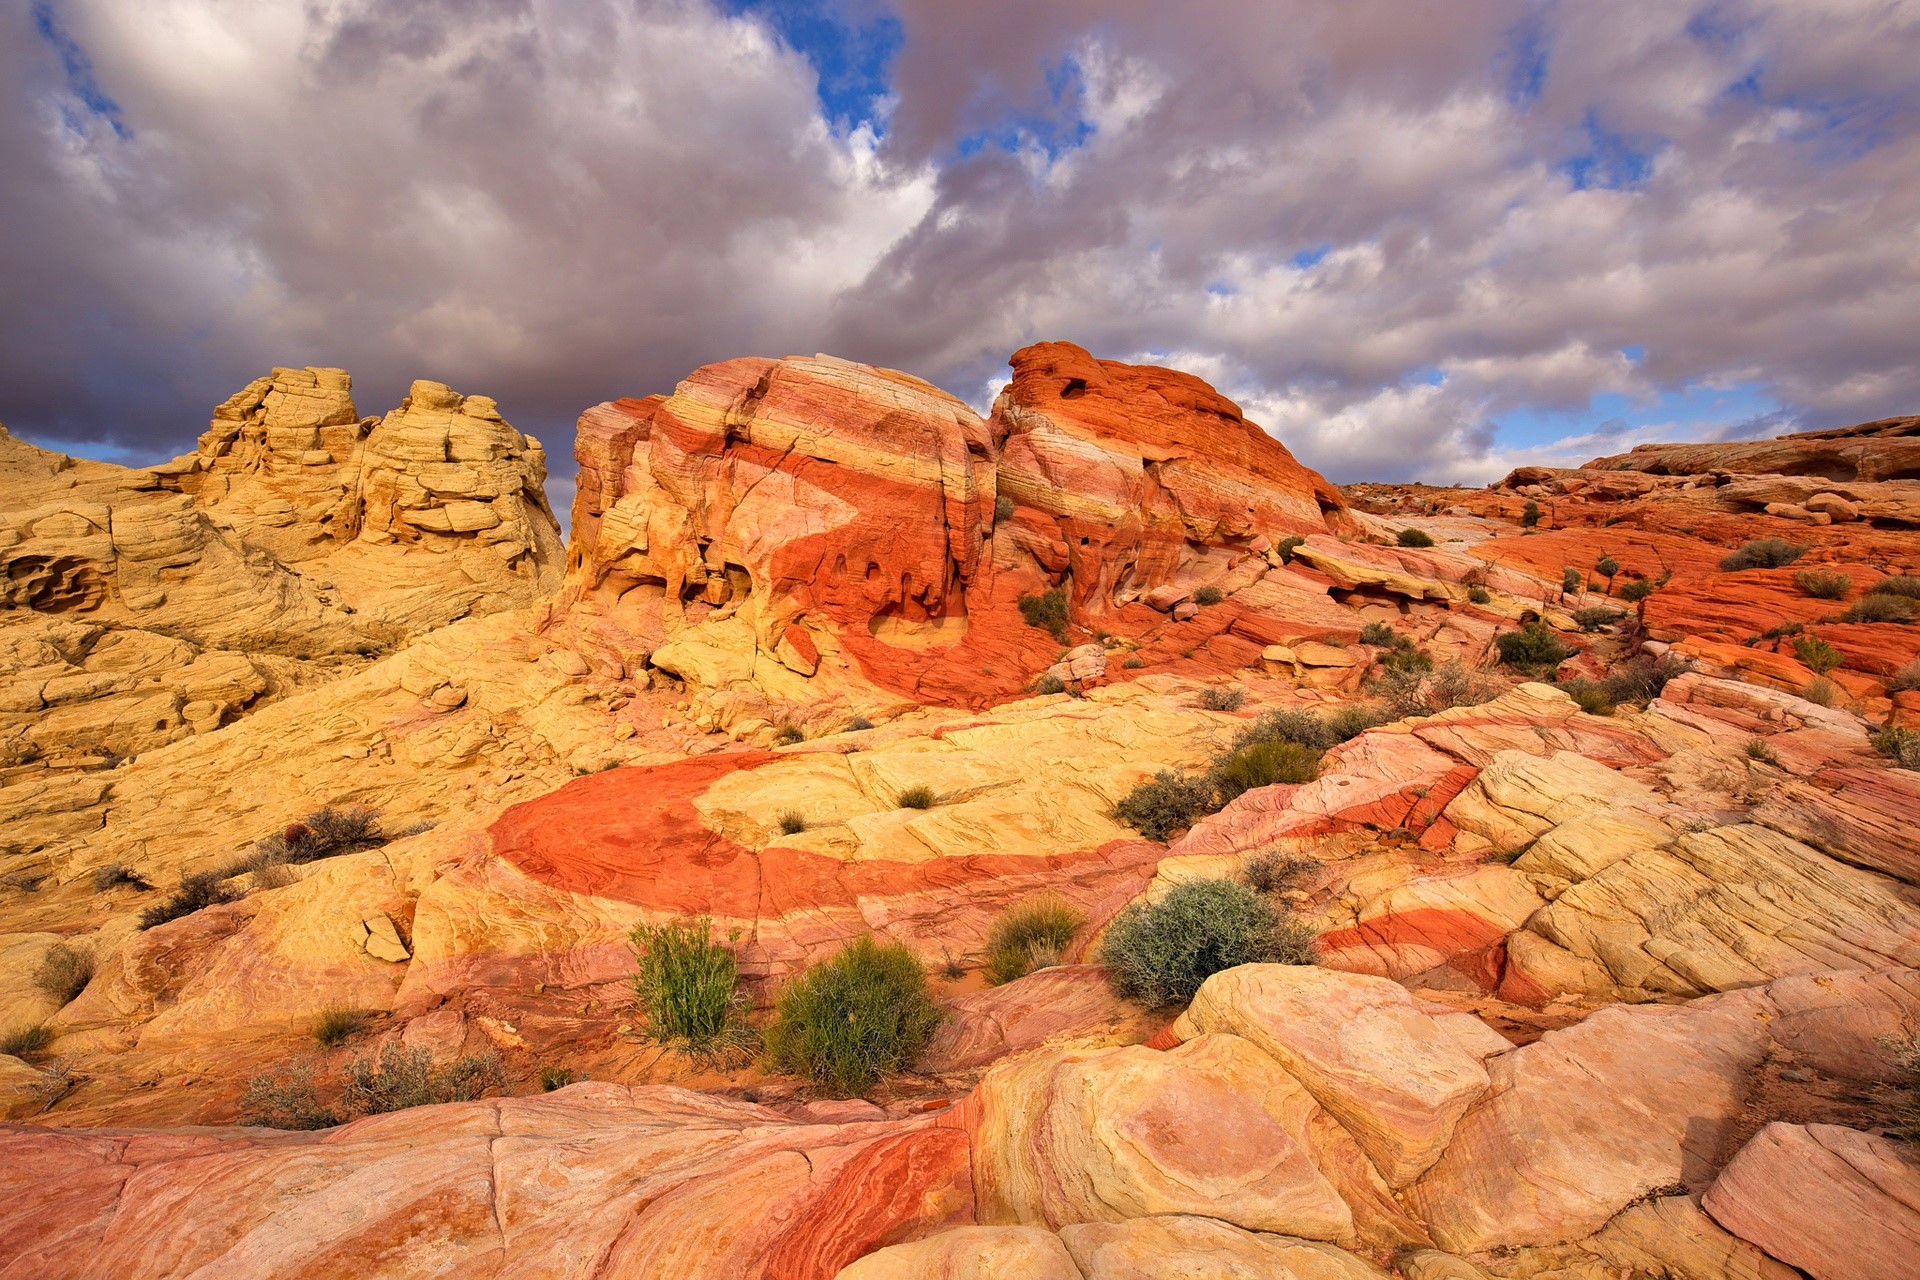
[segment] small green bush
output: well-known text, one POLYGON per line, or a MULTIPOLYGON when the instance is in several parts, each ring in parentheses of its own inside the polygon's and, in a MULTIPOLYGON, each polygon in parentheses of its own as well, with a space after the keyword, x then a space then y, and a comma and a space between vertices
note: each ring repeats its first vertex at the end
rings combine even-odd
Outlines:
POLYGON ((1102 957, 1118 993, 1152 1008, 1189 999, 1210 975, 1243 964, 1264 962, 1304 964, 1313 962, 1312 931, 1283 915, 1252 889, 1228 879, 1202 879, 1175 885, 1158 903, 1136 903, 1123 910, 1110 927, 1103 942, 1102 957))
POLYGON ((1139 669, 1145 666, 1145 660, 1136 654, 1126 658, 1122 664, 1124 669, 1139 669))
POLYGON ((996 524, 1008 520, 1014 515, 1016 504, 1010 495, 1001 494, 996 497, 994 509, 994 520, 996 524))
POLYGON ((251 1076, 240 1104, 240 1122, 245 1125, 257 1125, 280 1130, 315 1130, 339 1125, 344 1119, 337 1111, 321 1102, 314 1087, 312 1063, 301 1062, 277 1071, 251 1076))
POLYGON ((806 831, 808 825, 804 816, 797 810, 787 810, 781 814, 778 824, 780 832, 785 835, 795 835, 806 831))
POLYGON ((1202 606, 1210 606, 1220 604, 1224 598, 1223 590, 1215 586, 1203 586, 1194 592, 1193 598, 1196 603, 1202 606))
POLYGON ((1359 632, 1359 642, 1366 645, 1385 648, 1391 648, 1397 640, 1397 633, 1386 623, 1376 621, 1365 624, 1359 632))
POLYGON ((1748 741, 1745 746, 1745 753, 1752 761, 1768 764, 1778 764, 1777 756, 1771 747, 1764 739, 1754 738, 1748 741))
POLYGON ((130 866, 117 861, 94 870, 93 885, 96 892, 104 892, 123 885, 141 892, 149 891, 152 886, 145 876, 130 866))
POLYGON ((1415 527, 1410 527, 1399 530, 1396 539, 1398 545, 1405 548, 1429 548, 1435 545, 1434 540, 1430 534, 1423 530, 1415 527))
POLYGON ((1209 687, 1202 691, 1198 698, 1198 706, 1202 709, 1220 712, 1230 712, 1236 710, 1244 703, 1246 695, 1244 690, 1231 686, 1209 687))
POLYGON ((774 738, 774 745, 779 746, 794 745, 805 741, 805 733, 799 728, 791 724, 783 724, 776 730, 774 738))
POLYGON ((1476 585, 1469 588, 1468 598, 1471 603, 1478 605, 1485 605, 1491 602, 1491 593, 1483 586, 1476 585))
POLYGON ((1032 682, 1030 690, 1034 695, 1042 696, 1062 693, 1066 691, 1067 686, 1062 678, 1051 672, 1044 672, 1032 682))
POLYGON ((1281 563, 1286 564, 1291 562, 1298 547, 1304 545, 1306 538, 1299 536, 1289 536, 1281 539, 1276 545, 1276 551, 1281 563))
POLYGON ((566 1087, 582 1079, 573 1068, 555 1064, 547 1064, 540 1067, 537 1077, 543 1092, 553 1092, 566 1087))
POLYGON ((1594 632, 1619 622, 1624 616, 1620 611, 1600 606, 1590 606, 1575 610, 1571 616, 1583 632, 1594 632))
POLYGON ((56 1037, 53 1029, 44 1022, 17 1028, 0 1036, 0 1055, 19 1057, 41 1051, 50 1045, 56 1037))
POLYGON ((1868 591, 1868 595, 1891 595, 1920 601, 1920 577, 1908 575, 1894 575, 1879 580, 1868 591))
POLYGON ((1600 575, 1608 579, 1610 586, 1612 580, 1621 570, 1621 564, 1617 559, 1609 555, 1603 555, 1595 562, 1595 571, 1600 575))
POLYGON ((1909 770, 1920 771, 1920 731, 1889 726, 1872 735, 1872 742, 1877 751, 1891 759, 1896 767, 1909 770))
POLYGON ((1531 529, 1539 524, 1541 517, 1541 511, 1536 501, 1528 500, 1524 505, 1520 521, 1521 527, 1531 529))
POLYGON ((1027 626, 1045 630, 1064 643, 1069 616, 1067 593, 1064 588, 1056 587, 1036 595, 1027 595, 1019 598, 1018 607, 1027 626))
POLYGON ((1388 671, 1423 673, 1433 670, 1435 660, 1423 650, 1417 649, 1409 639, 1402 637, 1399 644, 1379 659, 1380 665, 1388 671))
POLYGON ((1600 683, 1614 704, 1632 704, 1643 708, 1652 700, 1659 697, 1670 680, 1690 670, 1690 663, 1668 653, 1656 658, 1641 656, 1613 668, 1600 683))
POLYGON ((223 877, 216 872, 197 872, 183 877, 177 889, 165 899, 144 911, 139 918, 139 929, 149 929, 209 907, 235 901, 241 895, 225 886, 223 877))
POLYGON ((1845 655, 1814 634, 1804 634, 1794 639, 1793 647, 1796 658, 1804 665, 1817 674, 1823 675, 1841 665, 1845 655))
POLYGON ((1580 591, 1582 583, 1582 576, 1580 571, 1576 568, 1570 566, 1563 568, 1562 585, 1563 592, 1570 594, 1580 591))
POLYGON ((1637 603, 1651 595, 1657 587, 1652 579, 1636 578, 1622 585, 1616 593, 1617 598, 1628 603, 1637 603))
POLYGON ((712 940, 710 919, 703 917, 690 921, 675 921, 662 925, 637 924, 629 939, 637 962, 634 984, 636 1002, 651 1036, 663 1042, 677 1043, 697 1054, 720 1053, 738 1045, 744 1030, 736 959, 730 947, 712 940))
POLYGON ((1503 633, 1494 638, 1503 664, 1528 673, 1548 674, 1574 653, 1545 623, 1531 622, 1520 631, 1503 633))
POLYGON ((782 991, 766 1035, 767 1058, 775 1069, 801 1075, 846 1096, 867 1091, 882 1077, 910 1066, 927 1044, 943 1015, 929 994, 926 975, 919 961, 904 946, 879 944, 869 935, 852 940, 831 959, 808 969, 782 991))
POLYGON ((1085 923, 1085 916, 1067 900, 1056 895, 1045 895, 1007 908, 996 918, 987 938, 983 976, 990 985, 1003 985, 1035 970, 1058 964, 1075 934, 1085 923))
POLYGON ((1440 666, 1423 685, 1423 697, 1427 711, 1436 712, 1456 707, 1480 705, 1500 695, 1502 685, 1458 661, 1451 661, 1440 666))
POLYGON ((1851 590, 1851 580, 1845 574, 1815 569, 1804 569, 1794 573, 1794 583, 1806 595, 1817 599, 1838 600, 1844 598, 1851 590))
POLYGON ((1223 806, 1247 791, 1279 783, 1303 784, 1317 778, 1321 757, 1318 750, 1289 741, 1263 741, 1241 748, 1215 763, 1208 773, 1208 780, 1213 784, 1217 804, 1223 806))
POLYGON ((931 787, 925 784, 915 784, 899 792, 896 798, 897 807, 904 809, 925 810, 933 807, 936 803, 936 796, 931 787))
POLYGON ((1906 692, 1920 690, 1920 658, 1903 666, 1888 679, 1886 688, 1889 693, 1906 692))
POLYGON ((1164 842, 1176 831, 1189 827, 1197 817, 1214 811, 1212 789, 1206 782, 1162 769, 1153 778, 1139 784, 1114 807, 1114 816, 1117 821, 1136 830, 1147 839, 1164 842))
POLYGON ((62 942, 48 948, 33 976, 34 985, 44 994, 62 1006, 68 1004, 80 994, 92 979, 95 969, 95 958, 92 950, 62 942))
POLYGON ((1769 537, 1749 541, 1721 560, 1720 570, 1731 572, 1759 568, 1780 568, 1792 563, 1808 549, 1803 546, 1797 546, 1777 537, 1769 537))
POLYGON ((1903 596, 1885 593, 1867 594, 1853 605, 1842 615, 1842 621, 1850 623, 1903 623, 1912 621, 1920 611, 1920 604, 1903 596))
POLYGON ((1839 696, 1840 692, 1838 685, 1824 676, 1816 676, 1803 687, 1800 695, 1808 701, 1822 707, 1832 707, 1839 696))
POLYGON ((369 1017, 364 1010, 337 1005, 328 1005, 315 1018, 311 1031, 312 1038, 321 1045, 331 1047, 341 1044, 364 1027, 369 1017))
POLYGON ((1241 877, 1250 888, 1260 894, 1271 894, 1291 888, 1309 873, 1321 865, 1312 859, 1291 858, 1274 851, 1266 851, 1251 856, 1240 868, 1241 877))
POLYGON ((1584 712, 1595 715, 1610 715, 1614 709, 1614 703, 1603 684, 1584 678, 1578 678, 1562 682, 1557 686, 1569 695, 1584 712))

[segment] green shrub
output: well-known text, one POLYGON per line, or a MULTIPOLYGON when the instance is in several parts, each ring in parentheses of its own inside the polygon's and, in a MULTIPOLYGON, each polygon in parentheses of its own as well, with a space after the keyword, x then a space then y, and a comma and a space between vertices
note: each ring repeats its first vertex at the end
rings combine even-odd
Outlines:
POLYGON ((1603 554, 1596 562, 1595 571, 1609 580, 1609 590, 1611 590, 1612 579, 1620 572, 1622 566, 1618 560, 1611 556, 1603 554))
POLYGON ((1136 654, 1126 658, 1122 665, 1124 669, 1139 669, 1145 666, 1145 660, 1136 654))
POLYGON ((1483 586, 1476 585, 1469 588, 1468 598, 1471 603, 1478 605, 1485 605, 1491 602, 1491 593, 1483 586))
POLYGON ((582 1079, 573 1068, 555 1064, 548 1064, 540 1067, 537 1077, 543 1092, 553 1092, 570 1085, 582 1079))
POLYGON ((1719 562, 1721 570, 1730 572, 1759 568, 1781 568, 1798 559, 1808 549, 1803 546, 1796 546, 1778 537, 1767 537, 1747 542, 1719 562))
POLYGON ((1752 738, 1745 744, 1745 753, 1752 761, 1768 764, 1778 764, 1777 756, 1771 747, 1763 738, 1752 738))
POLYGON ((1014 515, 1016 504, 1010 495, 1001 494, 996 497, 994 509, 994 520, 996 524, 1008 520, 1014 515))
POLYGON ((988 934, 983 975, 990 985, 1002 985, 1038 969, 1058 964, 1075 934, 1085 923, 1085 916, 1067 900, 1056 895, 1045 895, 1007 908, 996 919, 988 934))
POLYGON ((1563 568, 1562 585, 1563 592, 1571 594, 1579 591, 1582 584, 1582 576, 1580 571, 1576 568, 1570 566, 1563 568))
POLYGON ((1536 501, 1528 500, 1524 505, 1520 521, 1521 527, 1531 529, 1539 524, 1541 517, 1541 511, 1536 501))
POLYGON ((1610 715, 1614 709, 1614 703, 1603 684, 1584 678, 1577 678, 1559 683, 1558 687, 1572 698, 1583 712, 1595 715, 1610 715))
POLYGON ((1441 665, 1423 685, 1424 702, 1428 711, 1437 712, 1459 706, 1481 705, 1500 695, 1502 685, 1458 661, 1451 661, 1441 665))
POLYGON ((723 1054, 740 1046, 745 1034, 736 960, 731 948, 712 939, 710 919, 703 917, 690 921, 675 921, 662 925, 637 924, 630 934, 630 944, 637 961, 634 983, 637 1004, 650 1035, 663 1042, 676 1043, 699 1055, 723 1054))
POLYGON ((235 901, 241 895, 225 886, 223 877, 215 871, 194 873, 184 876, 174 893, 141 913, 138 927, 144 930, 178 919, 208 907, 235 901))
POLYGON ((1873 746, 1882 754, 1889 757, 1898 768, 1920 771, 1920 732, 1912 729, 1888 726, 1872 735, 1873 746))
POLYGON ((1366 645, 1385 648, 1391 648, 1397 640, 1397 633, 1386 623, 1376 621, 1365 624, 1359 632, 1359 642, 1366 645))
POLYGON ((369 1017, 364 1010, 337 1005, 328 1005, 315 1018, 311 1031, 312 1038, 321 1045, 331 1047, 341 1044, 364 1027, 369 1017))
POLYGON ((33 976, 34 986, 62 1006, 68 1004, 84 990, 94 975, 95 959, 92 950, 62 942, 48 948, 33 976))
POLYGON ((1593 632, 1621 621, 1624 616, 1620 611, 1600 606, 1590 606, 1575 610, 1571 616, 1583 632, 1593 632))
POLYGON ((1018 606, 1024 620, 1028 626, 1046 630, 1064 644, 1069 616, 1067 593, 1064 588, 1056 587, 1036 595, 1027 595, 1019 598, 1018 606))
POLYGON ((1906 692, 1920 690, 1920 658, 1903 666, 1888 679, 1886 688, 1889 693, 1906 692))
POLYGON ((805 733, 799 728, 791 724, 783 724, 776 730, 774 738, 774 745, 779 746, 794 745, 805 741, 805 733))
POLYGON ((1920 612, 1920 606, 1914 601, 1899 595, 1885 593, 1867 594, 1850 607, 1842 616, 1842 621, 1850 623, 1862 623, 1911 622, 1920 612))
POLYGON ((1209 687, 1202 691, 1198 698, 1198 706, 1202 709, 1220 712, 1230 712, 1238 709, 1245 701, 1245 691, 1235 686, 1209 687))
POLYGON ((1215 790, 1215 803, 1222 806, 1250 790, 1279 783, 1303 784, 1317 777, 1322 752, 1294 742, 1269 740, 1252 744, 1237 750, 1217 761, 1209 771, 1208 778, 1215 790))
POLYGON ((1867 592, 1871 595, 1892 595, 1914 600, 1920 600, 1920 577, 1908 575, 1894 575, 1879 580, 1867 592))
POLYGON ((1637 603, 1651 595, 1656 588, 1655 582, 1649 579, 1639 578, 1622 585, 1616 594, 1618 599, 1630 603, 1637 603))
POLYGON ((1425 651, 1418 649, 1404 636, 1399 643, 1379 659, 1380 665, 1388 671, 1423 673, 1433 670, 1434 660, 1425 651))
POLYGON ((1841 665, 1844 660, 1844 655, 1816 635, 1804 634, 1795 638, 1793 645, 1795 656, 1804 665, 1818 674, 1823 675, 1841 665))
POLYGON ((428 1049, 409 1049, 391 1039, 381 1047, 377 1058, 370 1055, 355 1058, 345 1069, 340 1105, 351 1115, 383 1114, 419 1106, 473 1100, 507 1086, 505 1071, 497 1054, 490 1050, 464 1055, 445 1068, 436 1068, 428 1049))
POLYGON ((1248 963, 1269 962, 1303 964, 1313 961, 1312 932, 1281 914, 1255 891, 1229 879, 1202 879, 1176 885, 1157 903, 1134 903, 1121 912, 1106 933, 1101 956, 1120 995, 1153 1008, 1189 999, 1210 975, 1248 963))
POLYGON ((1202 606, 1210 606, 1219 604, 1224 598, 1224 592, 1219 588, 1211 585, 1202 587, 1194 592, 1193 598, 1196 603, 1202 606))
POLYGON ((915 784, 899 792, 896 798, 897 807, 904 809, 925 810, 934 807, 937 798, 931 787, 925 784, 915 784))
POLYGON ((1033 694, 1040 696, 1064 693, 1067 687, 1064 680, 1053 672, 1044 672, 1031 683, 1030 690, 1033 694))
POLYGON ((1839 696, 1840 692, 1838 685, 1824 676, 1816 676, 1803 687, 1800 695, 1808 701, 1822 707, 1832 707, 1839 696))
POLYGON ((787 810, 781 814, 778 824, 780 832, 785 835, 798 835, 808 829, 805 817, 797 810, 787 810))
POLYGON ((1276 550, 1278 557, 1283 564, 1291 562, 1298 547, 1305 544, 1306 538, 1299 536, 1288 536, 1280 540, 1276 545, 1276 550))
POLYGON ((832 958, 805 971, 782 991, 766 1036, 767 1057, 776 1070, 802 1075, 837 1092, 850 1095, 865 1092, 883 1076, 910 1066, 927 1044, 943 1015, 928 993, 927 977, 919 961, 904 946, 879 944, 869 935, 851 941, 832 958))
POLYGON ((19 1057, 41 1051, 50 1045, 56 1037, 53 1029, 44 1022, 21 1027, 0 1035, 0 1055, 19 1057))
POLYGON ((1240 875, 1247 885, 1257 893, 1270 894, 1291 888, 1308 873, 1318 868, 1320 864, 1311 859, 1291 858, 1274 851, 1265 851, 1248 858, 1240 868, 1240 875))
POLYGON ((1117 821, 1136 830, 1147 839, 1164 842, 1176 831, 1190 826, 1197 817, 1213 811, 1213 790, 1206 782, 1162 769, 1153 778, 1139 784, 1114 807, 1114 816, 1117 821))
POLYGON ((1405 548, 1429 548, 1435 545, 1434 540, 1431 535, 1421 529, 1413 527, 1402 528, 1398 533, 1396 540, 1398 545, 1405 548))
POLYGON ((1575 652, 1562 642, 1556 633, 1542 622, 1530 622, 1520 631, 1502 633, 1494 638, 1503 664, 1528 673, 1549 674, 1575 652))
POLYGON ((1664 654, 1657 658, 1641 656, 1614 667, 1600 683, 1610 700, 1616 704, 1632 704, 1643 708, 1651 701, 1660 696, 1668 682, 1675 677, 1692 669, 1689 663, 1670 654, 1664 654))
POLYGON ((152 888, 151 884, 141 873, 124 863, 115 862, 94 870, 93 885, 96 892, 104 892, 123 885, 144 893, 152 888))
POLYGON ((1794 574, 1794 583, 1803 593, 1813 598, 1836 600, 1844 598, 1851 590, 1851 580, 1845 574, 1815 569, 1803 569, 1794 574))

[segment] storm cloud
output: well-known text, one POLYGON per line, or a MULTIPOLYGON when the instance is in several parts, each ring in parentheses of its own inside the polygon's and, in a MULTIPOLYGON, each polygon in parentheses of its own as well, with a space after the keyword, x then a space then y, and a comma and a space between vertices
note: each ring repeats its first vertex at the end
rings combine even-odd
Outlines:
POLYGON ((1920 4, 1899 0, 1146 2, 1142 0, 814 0, 814 4, 512 0, 38 0, 7 0, 0 38, 0 420, 30 439, 132 459, 188 449, 215 401, 276 363, 350 368, 363 413, 389 409, 415 376, 486 394, 560 453, 573 415, 601 398, 666 390, 694 365, 735 355, 825 351, 914 371, 985 407, 1010 351, 1037 338, 1069 338, 1107 357, 1174 363, 1209 378, 1335 479, 1487 480, 1520 460, 1578 459, 1641 440, 1831 425, 1920 408, 1920 4))

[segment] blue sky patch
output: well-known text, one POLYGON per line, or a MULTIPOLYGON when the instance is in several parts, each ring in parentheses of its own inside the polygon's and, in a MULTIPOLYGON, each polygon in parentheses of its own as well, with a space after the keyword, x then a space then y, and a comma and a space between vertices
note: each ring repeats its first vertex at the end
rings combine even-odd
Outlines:
POLYGON ((768 25, 785 43, 810 61, 818 77, 818 95, 825 118, 847 131, 866 121, 878 132, 884 132, 883 100, 890 94, 892 61, 903 45, 904 35, 901 19, 880 4, 855 0, 721 0, 721 8, 730 14, 754 16, 768 25))
POLYGON ((123 119, 120 106, 98 84, 90 59, 85 51, 59 23, 53 11, 51 0, 37 0, 32 10, 35 29, 41 38, 54 49, 61 61, 69 91, 86 109, 109 125, 117 137, 126 140, 132 136, 123 119))
POLYGON ((1494 421, 1501 444, 1509 447, 1547 444, 1566 437, 1590 434, 1607 437, 1655 426, 1664 428, 1663 439, 1743 439, 1791 430, 1791 423, 1783 419, 1781 407, 1756 380, 1723 387, 1694 384, 1642 400, 1611 392, 1599 394, 1584 408, 1563 410, 1521 409, 1497 416, 1494 421))

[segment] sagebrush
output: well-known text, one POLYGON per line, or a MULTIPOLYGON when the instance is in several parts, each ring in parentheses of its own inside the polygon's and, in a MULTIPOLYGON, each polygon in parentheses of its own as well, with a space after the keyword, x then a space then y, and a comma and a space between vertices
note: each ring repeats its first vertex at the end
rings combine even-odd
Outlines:
POLYGON ((990 985, 1003 985, 1038 969, 1058 964, 1077 931, 1085 924, 1085 915, 1069 901, 1056 895, 1044 895, 1007 908, 994 921, 987 939, 983 976, 990 985))
POLYGON ((916 957, 903 946, 881 944, 863 934, 831 958, 806 970, 783 989, 764 1037, 768 1061, 775 1069, 804 1076, 825 1088, 848 1096, 865 1092, 885 1076, 909 1067, 929 1042, 943 1015, 929 993, 925 971, 916 957))
POLYGON ((1135 903, 1120 913, 1106 933, 1101 954, 1118 994, 1152 1008, 1190 999, 1210 975, 1242 964, 1263 962, 1305 964, 1313 961, 1314 939, 1310 928, 1279 911, 1251 888, 1227 879, 1200 879, 1176 885, 1157 903, 1135 903))

